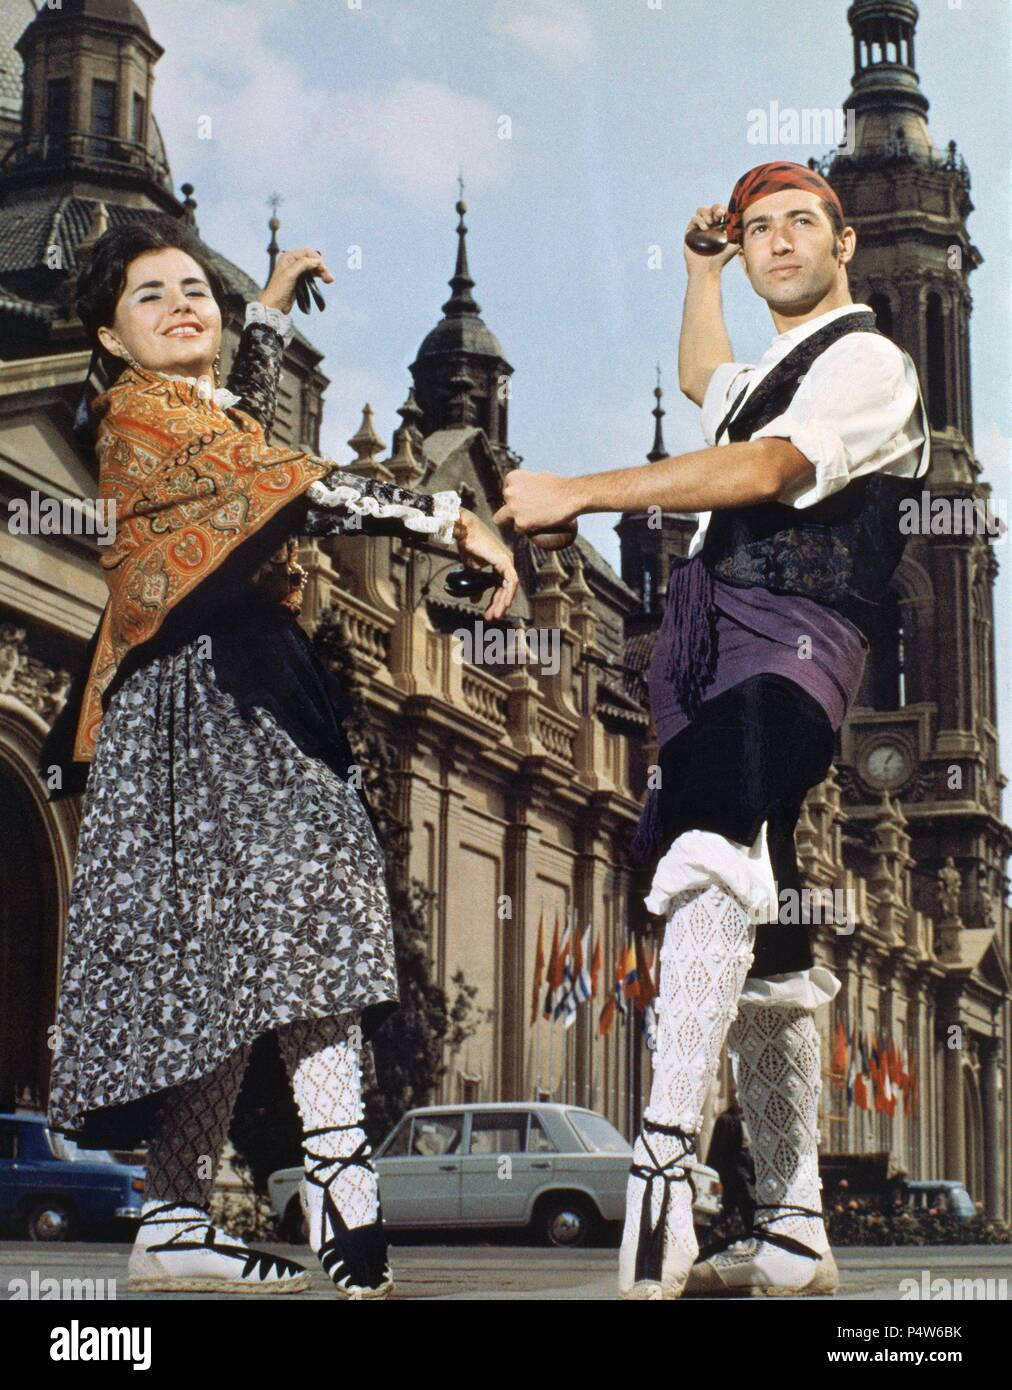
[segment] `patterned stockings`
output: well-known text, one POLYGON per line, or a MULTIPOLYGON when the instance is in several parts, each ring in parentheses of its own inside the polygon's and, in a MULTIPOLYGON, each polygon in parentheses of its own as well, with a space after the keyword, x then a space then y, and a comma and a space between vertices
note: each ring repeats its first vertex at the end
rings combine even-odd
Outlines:
MULTIPOLYGON (((167 1091, 158 1109, 148 1143, 146 1208, 170 1202, 206 1212, 216 1171, 251 1049, 246 1045, 236 1050, 216 1070, 167 1091)), ((345 1127, 313 1138, 307 1143, 315 1158, 314 1169, 325 1182, 335 1169, 326 1160, 349 1156, 366 1141, 359 1123, 363 1117, 360 1059, 361 1037, 357 1014, 349 1013, 334 1017, 299 1020, 276 1028, 278 1042, 305 1131, 345 1127)), ((330 1189, 350 1228, 374 1221, 377 1214, 377 1181, 374 1169, 360 1164, 344 1168, 330 1189)))
MULTIPOLYGON (((327 1161, 349 1158, 367 1143, 364 1130, 358 1126, 364 1117, 361 1089, 361 1030, 357 1012, 316 1020, 300 1020, 278 1029, 278 1038, 306 1135, 306 1170, 325 1183, 334 1178, 329 1190, 349 1229, 375 1222, 378 1212, 378 1179, 371 1164, 342 1165, 327 1161)), ((320 1231, 310 1229, 310 1243, 315 1250, 320 1244, 320 1231)), ((320 1223, 322 1210, 313 1212, 313 1225, 320 1223)))
POLYGON ((819 1035, 811 1012, 792 1006, 757 1006, 741 1000, 739 1014, 731 1029, 728 1046, 739 1058, 738 1088, 741 1104, 751 1136, 756 1171, 757 1225, 822 1253, 829 1248, 823 1219, 791 1210, 798 1207, 821 1214, 822 1209, 818 1162, 818 1105, 821 1088, 819 1035))
POLYGON ((743 903, 714 884, 681 892, 673 899, 660 957, 657 1043, 650 1100, 634 1150, 634 1163, 628 1184, 626 1218, 620 1257, 620 1291, 635 1298, 675 1297, 680 1291, 698 1251, 692 1220, 692 1189, 683 1175, 702 1124, 704 1105, 751 961, 755 928, 743 903))
POLYGON ((246 1045, 237 1049, 215 1070, 201 1077, 168 1089, 158 1108, 148 1141, 146 1207, 171 1202, 206 1211, 220 1157, 249 1057, 250 1047, 246 1045))

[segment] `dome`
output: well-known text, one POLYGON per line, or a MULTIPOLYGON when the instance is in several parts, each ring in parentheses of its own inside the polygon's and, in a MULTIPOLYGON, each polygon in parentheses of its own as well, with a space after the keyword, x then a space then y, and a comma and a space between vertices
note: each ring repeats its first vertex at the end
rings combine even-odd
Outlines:
POLYGON ((32 0, 4 0, 0 10, 0 119, 20 120, 22 109, 22 84, 23 64, 14 44, 37 16, 32 0))
POLYGON ((50 9, 46 7, 40 10, 37 17, 40 23, 55 22, 69 18, 89 18, 136 27, 145 34, 151 35, 146 19, 135 0, 62 0, 59 8, 50 9))
POLYGON ((418 359, 437 354, 460 352, 503 359, 503 351, 498 339, 479 317, 470 314, 442 319, 424 339, 418 351, 418 359))

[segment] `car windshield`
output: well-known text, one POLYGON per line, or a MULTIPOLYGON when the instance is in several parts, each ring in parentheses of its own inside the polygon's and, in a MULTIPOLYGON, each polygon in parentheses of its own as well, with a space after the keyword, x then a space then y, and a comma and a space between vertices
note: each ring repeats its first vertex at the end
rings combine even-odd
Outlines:
POLYGON ((574 1129, 589 1149, 600 1152, 626 1155, 632 1151, 632 1147, 617 1129, 603 1116, 588 1112, 569 1112, 568 1117, 574 1129))
POLYGON ((50 1131, 48 1135, 50 1146, 55 1157, 64 1161, 77 1162, 87 1162, 112 1164, 116 1161, 109 1152, 101 1149, 89 1150, 82 1149, 72 1140, 63 1135, 54 1133, 50 1131))

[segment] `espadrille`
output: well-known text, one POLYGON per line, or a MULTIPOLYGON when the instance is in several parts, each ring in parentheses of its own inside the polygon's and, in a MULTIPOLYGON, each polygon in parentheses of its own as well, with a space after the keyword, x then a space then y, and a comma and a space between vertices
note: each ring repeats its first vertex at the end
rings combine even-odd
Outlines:
POLYGON ((339 1296, 351 1300, 386 1299, 393 1290, 394 1284, 387 1257, 387 1246, 380 1208, 376 1221, 349 1229, 329 1190, 342 1170, 350 1165, 371 1168, 369 1143, 365 1139, 347 1158, 315 1153, 307 1141, 322 1135, 358 1127, 357 1121, 350 1124, 324 1127, 305 1132, 302 1148, 306 1159, 306 1174, 300 1195, 309 1233, 309 1242, 339 1296), (325 1180, 320 1174, 330 1168, 334 1169, 325 1180))
POLYGON ((201 1292, 276 1295, 306 1291, 310 1286, 310 1274, 299 1264, 244 1245, 241 1241, 215 1228, 205 1210, 177 1203, 162 1203, 143 1214, 128 1266, 128 1288, 133 1292, 201 1292))

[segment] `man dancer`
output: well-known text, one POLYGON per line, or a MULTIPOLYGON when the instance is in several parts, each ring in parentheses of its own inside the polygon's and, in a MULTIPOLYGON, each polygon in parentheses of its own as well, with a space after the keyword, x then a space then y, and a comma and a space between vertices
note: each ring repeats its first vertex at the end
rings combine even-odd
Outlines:
POLYGON ((650 673, 651 702, 659 745, 660 787, 649 799, 633 851, 655 868, 647 906, 668 919, 661 954, 658 1040, 650 1099, 634 1151, 618 1274, 623 1298, 675 1298, 684 1291, 739 1294, 831 1294, 839 1283, 823 1220, 817 1156, 820 1049, 813 1013, 841 987, 833 973, 814 965, 808 934, 782 896, 800 893, 793 834, 804 796, 830 769, 836 732, 859 687, 869 646, 863 630, 903 553, 899 504, 920 492, 930 456, 916 369, 907 355, 877 331, 871 310, 852 301, 846 272, 857 242, 831 185, 806 166, 780 162, 756 167, 737 181, 728 204, 699 209, 689 226, 710 227, 727 216, 728 249, 710 258, 685 250, 688 280, 679 351, 680 389, 701 407, 706 449, 638 467, 572 478, 511 471, 496 520, 530 533, 595 512, 688 511, 702 513, 687 557, 675 565, 650 673), (737 1056, 740 1099, 754 1146, 757 1208, 752 1237, 693 1264, 698 1254, 687 1171, 725 1038, 737 1056), (721 312, 720 272, 733 257, 770 310, 777 336, 755 366, 735 362, 721 312))

